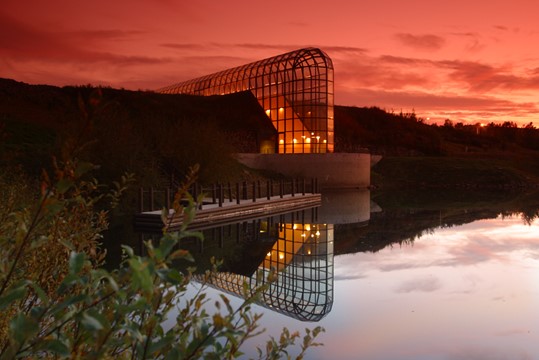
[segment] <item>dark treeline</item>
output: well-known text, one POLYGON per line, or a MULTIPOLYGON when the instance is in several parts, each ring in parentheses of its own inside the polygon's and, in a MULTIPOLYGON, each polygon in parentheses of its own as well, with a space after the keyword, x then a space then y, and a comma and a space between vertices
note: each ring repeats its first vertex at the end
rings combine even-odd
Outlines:
POLYGON ((273 136, 274 128, 250 93, 208 97, 181 95, 165 95, 152 92, 119 90, 108 88, 95 88, 91 86, 62 87, 30 85, 10 80, 0 79, 0 160, 4 165, 17 164, 29 173, 38 174, 43 166, 50 163, 51 154, 58 155, 67 142, 77 142, 81 152, 78 156, 99 165, 98 176, 103 182, 117 179, 124 172, 134 173, 141 184, 158 184, 164 176, 173 173, 180 179, 196 163, 201 164, 199 177, 202 182, 224 181, 242 172, 231 155, 236 152, 257 152, 260 139, 273 136))
POLYGON ((447 119, 443 125, 427 124, 413 113, 391 113, 375 107, 364 108, 336 106, 335 117, 336 147, 338 151, 347 152, 356 151, 361 148, 368 148, 373 152, 388 155, 450 155, 469 152, 508 151, 513 151, 519 148, 530 150, 539 150, 539 130, 531 123, 519 128, 515 122, 506 122, 483 124, 472 124, 454 123, 447 119))

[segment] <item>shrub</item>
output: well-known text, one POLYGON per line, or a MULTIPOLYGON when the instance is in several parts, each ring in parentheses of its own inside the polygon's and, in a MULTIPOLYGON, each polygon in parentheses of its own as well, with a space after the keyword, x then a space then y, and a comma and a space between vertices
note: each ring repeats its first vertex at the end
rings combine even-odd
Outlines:
MULTIPOLYGON (((224 294, 215 304, 216 312, 209 315, 204 305, 209 301, 202 289, 192 298, 179 302, 190 282, 192 269, 185 274, 173 267, 171 262, 180 259, 193 260, 188 252, 177 248, 180 239, 187 236, 201 236, 185 230, 188 223, 194 215, 196 201, 186 191, 192 180, 191 176, 177 194, 174 209, 177 216, 185 216, 185 226, 178 232, 164 232, 159 244, 146 243, 147 256, 136 255, 132 249, 125 245, 123 262, 117 270, 107 271, 102 266, 103 255, 98 246, 100 234, 107 225, 107 210, 116 205, 131 179, 128 175, 106 192, 94 179, 88 179, 88 172, 94 167, 90 164, 73 160, 67 160, 53 166, 55 175, 52 180, 45 172, 35 206, 26 204, 27 199, 18 199, 19 189, 13 183, 3 179, 3 196, 9 200, 1 211, 0 243, 3 253, 0 263, 0 309, 3 321, 0 325, 0 358, 93 358, 230 359, 242 355, 241 347, 245 340, 261 333, 258 322, 261 315, 252 312, 251 307, 263 289, 258 289, 253 296, 248 296, 247 284, 245 290, 246 298, 239 308, 234 309, 224 294), (163 323, 174 311, 178 312, 173 326, 165 328, 163 323), (188 206, 182 207, 179 200, 187 197, 190 201, 188 206)), ((274 359, 289 356, 287 348, 301 336, 284 329, 279 339, 270 338, 263 349, 259 349, 259 358, 274 359)), ((315 339, 322 329, 306 330, 297 358, 302 358, 308 347, 319 345, 315 339)), ((206 272, 206 278, 213 276, 215 269, 206 272)))

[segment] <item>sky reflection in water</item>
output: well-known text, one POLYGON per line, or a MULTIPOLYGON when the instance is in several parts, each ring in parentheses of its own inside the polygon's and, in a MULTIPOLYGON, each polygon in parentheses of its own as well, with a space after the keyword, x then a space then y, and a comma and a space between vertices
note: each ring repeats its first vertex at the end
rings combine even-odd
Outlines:
MULTIPOLYGON (((520 217, 476 221, 466 225, 440 229, 419 238, 409 245, 387 247, 376 253, 360 253, 336 256, 334 260, 335 288, 333 309, 329 315, 316 325, 325 326, 326 332, 320 339, 325 345, 307 352, 309 359, 536 359, 539 355, 539 220, 527 226, 520 217)), ((312 327, 313 323, 302 323, 265 310, 262 324, 275 336, 284 325, 294 330, 312 327)))

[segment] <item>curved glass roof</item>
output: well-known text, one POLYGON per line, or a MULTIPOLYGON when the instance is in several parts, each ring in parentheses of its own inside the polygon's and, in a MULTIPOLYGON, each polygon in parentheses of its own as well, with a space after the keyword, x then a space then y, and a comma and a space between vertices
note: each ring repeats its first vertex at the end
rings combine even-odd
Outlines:
POLYGON ((333 65, 331 60, 322 50, 315 48, 304 48, 230 69, 172 85, 159 89, 158 92, 173 94, 188 94, 208 96, 213 95, 221 95, 244 91, 251 91, 272 122, 278 134, 274 149, 264 149, 263 152, 293 153, 315 153, 334 152, 334 125, 333 116, 334 98, 333 65))

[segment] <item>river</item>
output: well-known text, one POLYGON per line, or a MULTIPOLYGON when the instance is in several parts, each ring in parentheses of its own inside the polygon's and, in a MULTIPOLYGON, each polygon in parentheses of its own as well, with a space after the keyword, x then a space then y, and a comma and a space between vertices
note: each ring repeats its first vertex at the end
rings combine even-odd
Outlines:
MULTIPOLYGON (((241 302, 237 285, 245 280, 255 285, 255 271, 284 270, 277 282, 268 289, 254 311, 262 313, 261 325, 268 331, 245 345, 246 356, 255 356, 255 346, 263 346, 267 335, 278 336, 283 326, 293 331, 322 326, 326 330, 316 339, 325 345, 307 351, 306 359, 414 359, 539 359, 539 222, 536 198, 505 196, 488 201, 440 200, 406 206, 407 199, 387 206, 389 197, 382 197, 382 205, 372 200, 369 192, 327 194, 321 208, 204 230, 206 239, 203 244, 195 241, 185 244, 195 255, 199 264, 206 264, 208 256, 221 256, 225 259, 221 278, 206 289, 209 295, 217 298, 222 291, 227 292, 237 307, 241 302)), ((201 285, 195 283, 190 291, 196 291, 201 285)))

